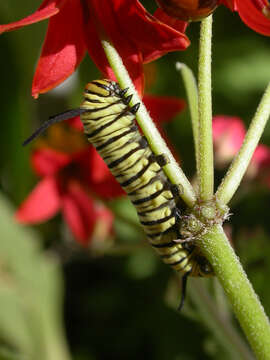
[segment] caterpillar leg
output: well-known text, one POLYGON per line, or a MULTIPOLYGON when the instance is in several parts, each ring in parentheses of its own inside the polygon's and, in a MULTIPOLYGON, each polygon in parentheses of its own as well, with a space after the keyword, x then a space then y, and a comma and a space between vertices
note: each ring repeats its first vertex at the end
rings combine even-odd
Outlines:
POLYGON ((179 243, 182 244, 194 242, 194 237, 192 236, 190 237, 189 237, 182 239, 181 238, 173 240, 175 243, 179 243))
POLYGON ((183 195, 183 188, 181 184, 170 184, 170 189, 172 193, 175 197, 179 198, 182 193, 183 195))
MULTIPOLYGON (((151 158, 153 162, 155 162, 154 161, 158 163, 160 167, 164 167, 166 165, 170 163, 170 161, 169 157, 165 154, 161 154, 157 155, 152 155, 151 158)), ((172 193, 175 197, 180 197, 180 196, 183 192, 183 188, 181 184, 173 184, 170 182, 168 182, 168 188, 172 193)))
POLYGON ((182 276, 182 285, 181 283, 182 290, 180 303, 177 309, 179 311, 181 311, 183 307, 185 300, 186 295, 187 279, 191 272, 191 270, 187 272, 182 276))
POLYGON ((155 159, 156 162, 162 167, 163 167, 168 164, 170 163, 170 161, 169 157, 165 154, 160 154, 158 155, 154 155, 155 159))

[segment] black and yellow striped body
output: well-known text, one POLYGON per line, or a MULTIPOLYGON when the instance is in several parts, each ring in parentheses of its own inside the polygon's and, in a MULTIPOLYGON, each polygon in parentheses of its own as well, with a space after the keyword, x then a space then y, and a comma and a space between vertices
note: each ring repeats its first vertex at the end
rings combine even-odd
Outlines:
POLYGON ((140 221, 151 244, 159 254, 164 262, 172 266, 175 270, 184 272, 191 276, 207 276, 212 275, 212 268, 196 246, 188 244, 182 244, 174 242, 179 236, 180 211, 177 207, 174 187, 169 181, 162 168, 161 157, 153 154, 146 139, 141 135, 135 122, 135 114, 139 106, 129 107, 130 97, 125 97, 125 93, 117 83, 107 80, 98 80, 87 84, 84 94, 84 100, 80 108, 87 110, 80 115, 83 123, 85 133, 90 143, 94 145, 108 166, 110 170, 126 192, 136 208, 140 221))

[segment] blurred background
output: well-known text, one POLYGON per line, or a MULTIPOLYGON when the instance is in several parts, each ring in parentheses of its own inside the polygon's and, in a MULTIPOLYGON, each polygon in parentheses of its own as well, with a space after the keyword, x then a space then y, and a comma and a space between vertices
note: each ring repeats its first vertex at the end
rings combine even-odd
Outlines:
MULTIPOLYGON (((181 314, 176 310, 181 294, 180 280, 169 267, 163 264, 146 242, 137 220, 135 212, 126 198, 98 200, 114 214, 113 228, 109 230, 102 222, 83 246, 73 237, 60 212, 49 220, 32 226, 20 225, 14 220, 14 213, 40 180, 31 167, 30 159, 35 143, 23 148, 21 143, 49 116, 80 105, 84 84, 101 76, 89 57, 85 57, 77 72, 64 84, 35 100, 31 96, 31 85, 35 67, 46 30, 47 20, 0 36, 1 111, 0 134, 0 188, 0 359, 73 359, 78 360, 147 358, 159 360, 212 359, 252 359, 245 340, 216 279, 189 281, 186 303, 181 314)), ((214 16, 213 71, 213 115, 239 116, 247 128, 270 77, 270 55, 269 38, 258 35, 242 23, 238 16, 224 7, 219 7, 214 16)), ((270 314, 270 244, 269 237, 270 187, 267 177, 268 167, 264 168, 264 182, 259 169, 245 180, 231 203, 231 219, 225 226, 232 243, 267 313, 270 314)), ((181 77, 174 66, 177 61, 185 63, 197 73, 199 23, 193 23, 186 29, 192 45, 184 52, 169 54, 145 67, 148 94, 186 98, 181 77)), ((195 167, 192 134, 188 107, 163 126, 167 135, 176 150, 182 166, 189 179, 193 181, 195 167)), ((0 23, 4 24, 24 17, 36 10, 37 0, 0 2, 0 23)), ((51 144, 58 139, 65 141, 74 135, 73 130, 63 130, 65 135, 52 128, 46 137, 51 144)), ((216 186, 220 182, 228 165, 223 163, 216 168, 216 186)), ((270 146, 270 127, 266 126, 261 143, 270 146)), ((156 10, 153 1, 141 1, 152 14, 156 10)))

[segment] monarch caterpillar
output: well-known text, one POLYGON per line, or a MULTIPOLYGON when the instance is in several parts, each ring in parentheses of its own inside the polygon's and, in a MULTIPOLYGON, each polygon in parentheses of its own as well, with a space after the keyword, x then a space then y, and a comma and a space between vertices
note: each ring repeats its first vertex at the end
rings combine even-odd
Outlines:
POLYGON ((170 182, 163 170, 163 166, 168 162, 164 155, 155 155, 151 149, 145 137, 141 135, 135 121, 135 115, 140 105, 139 103, 131 107, 129 105, 132 95, 126 96, 127 89, 122 90, 116 82, 108 80, 96 80, 87 84, 84 93, 84 100, 80 108, 68 111, 52 117, 46 122, 31 136, 24 142, 24 146, 37 136, 53 123, 68 119, 79 114, 84 127, 84 132, 91 144, 93 144, 106 163, 112 173, 128 195, 131 201, 136 208, 139 219, 150 243, 159 254, 164 262, 179 272, 183 272, 182 295, 180 307, 182 307, 185 294, 187 276, 213 276, 213 269, 198 247, 188 242, 180 243, 175 242, 180 236, 180 225, 181 219, 180 210, 177 205, 178 197, 178 187, 170 182))

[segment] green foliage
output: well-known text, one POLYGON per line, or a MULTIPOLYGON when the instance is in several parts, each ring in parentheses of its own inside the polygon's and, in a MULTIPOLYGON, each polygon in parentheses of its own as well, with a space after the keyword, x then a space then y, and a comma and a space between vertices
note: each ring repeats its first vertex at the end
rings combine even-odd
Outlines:
POLYGON ((13 215, 14 210, 1 194, 0 199, 0 227, 1 231, 0 252, 0 349, 0 357, 8 359, 51 359, 68 360, 68 355, 66 350, 61 327, 62 290, 63 286, 59 266, 56 260, 52 255, 44 254, 40 247, 40 240, 32 231, 24 229, 14 222, 13 215))

